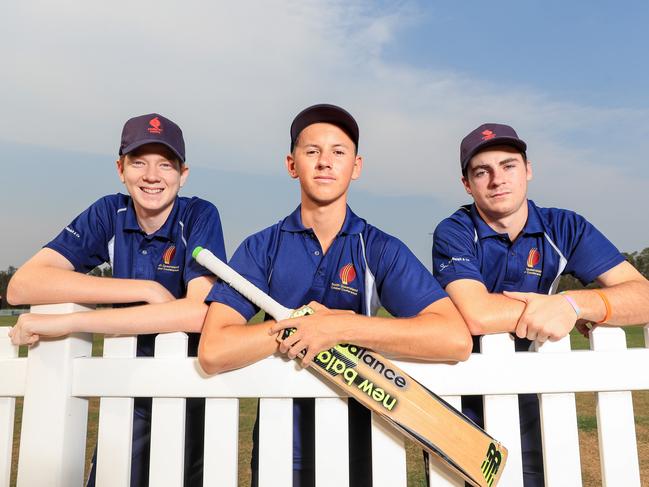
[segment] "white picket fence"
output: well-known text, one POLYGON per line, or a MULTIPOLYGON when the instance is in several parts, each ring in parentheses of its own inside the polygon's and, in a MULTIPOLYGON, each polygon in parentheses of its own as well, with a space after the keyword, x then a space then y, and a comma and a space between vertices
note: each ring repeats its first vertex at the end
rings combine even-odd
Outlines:
MULTIPOLYGON (((30 350, 28 358, 17 358, 17 349, 11 345, 4 330, 0 328, 0 487, 9 486, 15 398, 24 397, 17 487, 70 487, 83 485, 88 397, 100 396, 98 487, 129 486, 133 396, 153 397, 151 463, 151 486, 182 486, 185 397, 206 397, 205 459, 204 486, 237 486, 237 470, 239 398, 260 397, 260 486, 291 486, 292 397, 316 397, 316 478, 318 486, 348 486, 346 399, 311 373, 282 358, 275 356, 243 369, 211 377, 204 376, 194 358, 186 358, 187 336, 180 332, 157 337, 155 358, 135 358, 135 337, 106 338, 103 358, 91 358, 91 336, 86 334, 42 342, 30 350)), ((546 486, 582 486, 574 392, 596 391, 602 484, 609 487, 641 486, 631 390, 649 389, 649 349, 627 349, 623 330, 599 328, 592 334, 590 351, 571 351, 568 340, 543 345, 536 353, 515 353, 512 339, 507 334, 484 337, 482 354, 475 354, 466 362, 456 365, 397 362, 407 372, 457 406, 461 394, 484 394, 486 430, 509 448, 509 459, 499 486, 522 486, 517 393, 540 393, 546 480, 546 486)), ((402 436, 376 417, 372 424, 373 474, 375 487, 406 486, 406 462, 402 436)), ((463 486, 462 482, 433 460, 431 470, 432 486, 463 486)), ((61 313, 84 309, 76 304, 33 307, 38 313, 61 313)), ((645 343, 649 345, 649 326, 645 328, 645 343)))

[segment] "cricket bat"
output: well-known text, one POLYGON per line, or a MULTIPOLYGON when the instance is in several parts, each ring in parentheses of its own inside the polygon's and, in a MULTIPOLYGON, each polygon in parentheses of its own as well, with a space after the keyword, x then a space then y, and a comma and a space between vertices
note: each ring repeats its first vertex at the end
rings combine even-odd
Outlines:
MULTIPOLYGON (((507 456, 506 448, 456 409, 376 352, 350 344, 341 344, 318 353, 309 366, 325 380, 335 383, 338 387, 419 444, 427 451, 436 456, 472 485, 478 487, 492 487, 496 485, 504 468, 507 456)), ((206 249, 197 246, 192 253, 194 259, 278 321, 288 318, 313 314, 312 310, 307 306, 294 310, 284 307, 251 283, 206 249)), ((285 330, 278 339, 284 339, 291 334, 292 330, 285 330)))

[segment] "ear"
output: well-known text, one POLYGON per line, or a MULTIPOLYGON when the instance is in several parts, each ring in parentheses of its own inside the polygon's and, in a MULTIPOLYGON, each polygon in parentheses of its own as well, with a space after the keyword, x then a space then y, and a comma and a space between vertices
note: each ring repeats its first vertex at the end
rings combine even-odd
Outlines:
POLYGON ((361 156, 356 156, 352 175, 351 179, 354 180, 358 179, 361 175, 363 164, 363 157, 361 156))
POLYGON ((532 165, 531 161, 528 160, 526 164, 527 180, 527 181, 531 181, 533 178, 533 174, 532 165))
POLYGON ((467 194, 472 195, 472 193, 468 177, 461 176, 461 181, 467 194))
POLYGON ((117 172, 121 182, 125 183, 123 172, 124 171, 123 162, 121 158, 116 161, 116 166, 117 172))
POLYGON ((184 185, 188 176, 189 176, 189 168, 186 164, 182 164, 180 170, 180 187, 182 188, 184 185))
POLYGON ((285 159, 285 163, 287 170, 288 173, 291 178, 296 179, 299 177, 297 172, 296 167, 295 161, 292 154, 288 154, 285 159))

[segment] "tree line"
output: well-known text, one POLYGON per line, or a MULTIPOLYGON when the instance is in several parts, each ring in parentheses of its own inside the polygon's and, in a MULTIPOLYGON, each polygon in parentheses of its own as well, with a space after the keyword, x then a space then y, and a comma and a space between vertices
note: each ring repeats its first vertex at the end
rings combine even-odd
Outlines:
MULTIPOLYGON (((639 251, 628 253, 622 253, 625 257, 645 278, 649 279, 649 247, 639 251)), ((6 301, 5 297, 8 283, 12 276, 16 272, 17 268, 13 266, 9 266, 6 270, 0 272, 0 308, 12 308, 6 301)), ((583 289, 584 287, 577 279, 569 275, 564 275, 561 279, 558 291, 574 289, 583 289)), ((100 266, 91 271, 90 274, 98 276, 111 277, 112 273, 110 267, 100 266)), ((587 288, 597 287, 596 284, 589 284, 587 288)))

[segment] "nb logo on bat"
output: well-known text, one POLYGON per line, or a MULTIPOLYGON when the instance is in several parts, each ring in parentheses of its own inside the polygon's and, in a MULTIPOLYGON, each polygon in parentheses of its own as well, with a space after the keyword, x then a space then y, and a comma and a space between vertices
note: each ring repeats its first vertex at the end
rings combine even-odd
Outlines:
POLYGON ((490 443, 487 451, 486 456, 481 466, 481 470, 484 478, 488 486, 491 486, 499 470, 501 463, 502 459, 502 455, 494 443, 490 443))

